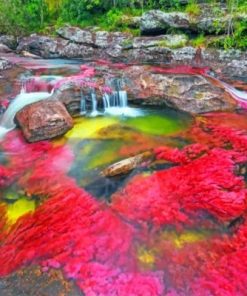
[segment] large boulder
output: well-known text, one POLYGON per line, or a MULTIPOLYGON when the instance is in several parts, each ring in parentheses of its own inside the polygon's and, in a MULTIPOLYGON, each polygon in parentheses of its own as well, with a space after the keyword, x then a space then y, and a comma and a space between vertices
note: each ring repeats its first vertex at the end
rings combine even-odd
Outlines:
POLYGON ((133 102, 151 105, 162 105, 172 107, 176 109, 191 113, 201 113, 215 111, 231 110, 236 108, 236 103, 234 99, 221 87, 212 83, 213 82, 204 77, 199 75, 179 74, 171 74, 156 72, 156 69, 148 66, 131 66, 122 75, 122 79, 125 90, 128 92, 129 97, 133 102))
POLYGON ((81 44, 77 44, 71 41, 60 38, 47 37, 34 34, 21 40, 17 48, 17 52, 22 53, 20 52, 26 51, 39 56, 46 58, 91 58, 94 54, 94 50, 92 47, 81 44))
POLYGON ((190 25, 190 22, 188 14, 179 12, 168 12, 170 13, 163 12, 159 10, 151 10, 145 13, 144 13, 141 19, 140 28, 142 34, 145 35, 153 35, 151 34, 158 35, 164 33, 165 33, 170 29, 189 29, 190 25))
POLYGON ((59 136, 63 134, 73 127, 73 121, 63 104, 57 100, 51 99, 46 100, 35 103, 28 105, 18 112, 16 116, 17 121, 20 126, 27 141, 32 142, 53 138, 59 136))
POLYGON ((129 34, 118 32, 96 31, 85 29, 81 29, 77 27, 65 26, 63 27, 62 27, 57 30, 57 34, 61 37, 74 43, 90 46, 94 48, 106 48, 114 46, 118 44, 131 37, 131 35, 129 34))
POLYGON ((60 28, 56 31, 58 35, 65 39, 72 41, 79 44, 94 45, 94 41, 93 34, 92 32, 88 30, 84 30, 77 27, 67 26, 65 26, 60 28))
POLYGON ((33 35, 23 38, 20 42, 17 48, 17 52, 19 53, 25 51, 27 51, 33 54, 44 57, 45 58, 52 58, 61 57, 61 53, 68 44, 69 42, 66 40, 58 38, 47 37, 34 34, 33 35))

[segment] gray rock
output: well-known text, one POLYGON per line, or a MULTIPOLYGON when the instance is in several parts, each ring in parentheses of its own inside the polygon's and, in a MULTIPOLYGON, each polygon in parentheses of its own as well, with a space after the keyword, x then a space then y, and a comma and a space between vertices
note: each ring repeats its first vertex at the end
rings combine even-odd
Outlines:
POLYGON ((9 48, 9 47, 5 45, 0 43, 0 53, 9 53, 13 51, 9 48))
POLYGON ((14 50, 16 49, 18 43, 16 38, 14 36, 10 35, 0 35, 0 43, 5 45, 11 49, 14 50))
POLYGON ((132 48, 136 49, 137 48, 143 48, 159 46, 162 47, 174 48, 181 47, 185 45, 187 41, 187 37, 188 36, 180 34, 182 35, 163 35, 151 37, 137 37, 133 38, 132 48))
POLYGON ((69 44, 69 41, 60 38, 56 38, 41 36, 34 34, 30 36, 22 39, 19 44, 17 48, 17 52, 27 51, 33 54, 46 58, 54 58, 61 57, 61 52, 65 47, 65 46, 69 44))
POLYGON ((142 17, 141 18, 141 22, 140 26, 141 32, 143 35, 158 34, 165 33, 170 29, 189 29, 190 25, 189 17, 188 14, 179 12, 173 12, 169 13, 163 12, 159 10, 151 10, 145 13, 144 13, 142 17))
POLYGON ((9 69, 13 66, 12 65, 9 61, 4 59, 0 59, 0 71, 3 70, 9 69))
POLYGON ((65 26, 61 28, 60 28, 56 31, 59 36, 65 39, 75 42, 79 44, 94 45, 94 42, 93 33, 88 30, 83 30, 77 27, 65 26))
POLYGON ((185 63, 191 63, 196 53, 196 49, 192 47, 184 47, 182 48, 173 50, 172 53, 172 61, 178 63, 176 62, 185 63))
POLYGON ((70 43, 65 46, 65 47, 59 49, 59 52, 58 50, 59 56, 60 56, 64 58, 93 58, 91 57, 95 55, 95 49, 91 47, 79 44, 72 43, 70 43))
POLYGON ((227 63, 226 68, 225 66, 222 70, 223 75, 235 80, 242 80, 246 82, 247 84, 247 60, 232 60, 231 62, 227 63))

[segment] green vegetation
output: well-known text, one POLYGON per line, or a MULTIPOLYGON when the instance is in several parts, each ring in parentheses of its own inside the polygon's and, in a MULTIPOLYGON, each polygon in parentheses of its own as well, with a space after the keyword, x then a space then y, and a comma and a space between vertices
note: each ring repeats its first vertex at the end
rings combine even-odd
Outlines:
POLYGON ((194 47, 205 47, 206 45, 206 39, 204 35, 202 34, 200 34, 200 35, 196 37, 196 38, 191 41, 193 42, 191 42, 194 47))
POLYGON ((196 16, 200 15, 201 12, 200 7, 197 2, 196 0, 190 0, 185 10, 188 14, 192 16, 196 16))
MULTIPOLYGON (((104 29, 110 30, 129 30, 128 18, 123 21, 123 16, 140 16, 145 10, 153 9, 174 10, 180 7, 179 0, 93 0, 0 0, 0 33, 9 33, 18 35, 28 34, 32 32, 39 32, 44 30, 48 26, 58 26, 67 23, 74 25, 78 25, 82 27, 91 26, 97 26, 104 29)), ((136 33, 135 27, 131 29, 132 32, 136 33)))
MULTIPOLYGON (((138 23, 133 20, 133 16, 141 16, 143 12, 153 9, 160 9, 164 11, 186 11, 196 23, 197 17, 204 12, 197 0, 190 0, 187 5, 182 5, 180 0, 76 0, 0 0, 0 33, 6 33, 18 36, 38 32, 49 34, 53 34, 55 32, 54 28, 67 24, 79 26, 83 28, 88 27, 93 27, 109 31, 120 31, 129 32, 136 36, 140 34, 138 23)), ((226 10, 222 9, 222 1, 216 0, 205 0, 206 5, 211 5, 211 14, 209 10, 208 16, 215 17, 213 34, 220 36, 212 41, 207 42, 206 37, 199 32, 190 43, 194 46, 204 46, 208 45, 226 49, 233 48, 247 49, 247 5, 246 0, 225 0, 226 10), (219 35, 223 33, 224 39, 219 35), (221 21, 225 18, 225 23, 221 21)), ((166 44, 161 44, 161 46, 166 46, 166 44)))

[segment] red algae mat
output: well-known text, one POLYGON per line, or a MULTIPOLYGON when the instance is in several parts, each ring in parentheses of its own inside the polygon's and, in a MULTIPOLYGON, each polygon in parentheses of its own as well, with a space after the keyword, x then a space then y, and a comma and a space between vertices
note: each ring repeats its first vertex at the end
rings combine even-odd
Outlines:
POLYGON ((1 144, 1 149, 7 156, 7 163, 0 167, 0 186, 3 190, 15 181, 28 194, 44 197, 45 201, 31 214, 27 214, 19 219, 14 225, 9 226, 6 221, 6 207, 1 205, 0 234, 0 277, 4 277, 21 268, 32 265, 40 265, 44 272, 52 268, 61 270, 67 279, 73 279, 86 296, 107 295, 130 296, 182 296, 186 295, 205 296, 215 295, 219 296, 244 296, 247 292, 247 222, 246 218, 247 200, 247 190, 242 168, 246 167, 247 159, 247 115, 224 113, 198 117, 190 129, 182 135, 190 144, 181 149, 169 147, 158 147, 154 150, 157 159, 173 164, 170 168, 148 173, 139 173, 111 197, 111 204, 98 200, 77 185, 74 179, 68 176, 68 172, 75 156, 68 145, 59 146, 49 142, 26 144, 18 132, 10 132, 1 144))

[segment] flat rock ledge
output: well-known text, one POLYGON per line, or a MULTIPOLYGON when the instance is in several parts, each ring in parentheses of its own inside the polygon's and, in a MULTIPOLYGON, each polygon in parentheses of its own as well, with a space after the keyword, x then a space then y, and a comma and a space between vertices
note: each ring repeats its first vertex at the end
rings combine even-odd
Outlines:
POLYGON ((49 100, 42 101, 28 105, 18 112, 16 116, 17 121, 22 130, 25 137, 28 142, 34 142, 53 138, 61 135, 65 133, 73 127, 73 121, 71 117, 62 103, 57 100, 51 99, 47 99, 49 100))

